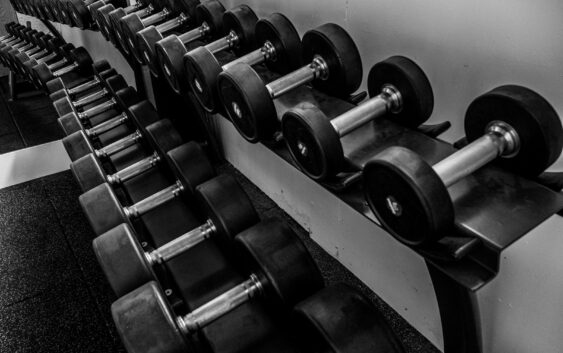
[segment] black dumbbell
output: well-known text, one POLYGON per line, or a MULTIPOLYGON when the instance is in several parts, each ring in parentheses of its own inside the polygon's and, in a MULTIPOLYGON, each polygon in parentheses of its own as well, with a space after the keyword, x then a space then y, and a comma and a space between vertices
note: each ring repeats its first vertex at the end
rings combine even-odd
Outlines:
POLYGON ((8 34, 4 36, 0 37, 0 46, 11 43, 17 40, 19 40, 21 31, 27 27, 24 26, 14 22, 7 24, 5 27, 8 34))
POLYGON ((142 59, 137 49, 136 40, 136 33, 147 27, 161 23, 169 19, 174 13, 167 7, 165 7, 149 16, 142 18, 135 13, 127 15, 120 19, 120 27, 116 30, 120 32, 121 38, 125 41, 125 45, 128 47, 128 51, 138 62, 142 62, 142 59))
POLYGON ((24 63, 28 61, 32 58, 39 57, 46 55, 50 52, 51 48, 51 43, 56 39, 52 36, 48 34, 38 37, 37 45, 25 52, 20 52, 14 55, 14 62, 17 67, 19 73, 26 74, 24 67, 24 63))
POLYGON ((26 44, 22 46, 15 46, 11 49, 5 48, 2 50, 2 54, 9 63, 10 61, 13 65, 13 60, 17 54, 24 53, 28 53, 37 50, 37 48, 41 48, 41 39, 47 34, 37 31, 32 33, 31 32, 27 35, 26 44))
POLYGON ((135 57, 139 63, 148 65, 151 72, 156 78, 159 75, 158 66, 151 58, 155 57, 155 44, 169 34, 179 32, 183 32, 194 24, 197 6, 200 4, 199 0, 185 0, 180 2, 181 6, 175 5, 177 16, 160 24, 148 26, 138 32, 134 40, 135 48, 133 52, 135 57))
POLYGON ((57 77, 60 77, 72 72, 77 72, 85 74, 91 74, 93 61, 87 50, 83 46, 70 51, 70 57, 61 60, 63 66, 52 66, 56 64, 46 65, 48 64, 43 63, 33 68, 34 75, 42 87, 46 88, 45 83, 57 77), (58 67, 55 69, 52 67, 58 67))
POLYGON ((143 101, 138 104, 132 106, 129 110, 129 114, 143 133, 143 136, 148 136, 146 141, 153 153, 140 160, 117 171, 112 170, 111 174, 107 173, 102 159, 98 158, 94 153, 90 153, 72 162, 70 168, 83 192, 85 192, 97 186, 106 182, 113 187, 119 187, 125 182, 137 177, 150 170, 161 165, 164 160, 165 162, 167 152, 179 146, 184 142, 180 135, 168 119, 160 119, 158 115, 152 106, 148 101, 143 101))
POLYGON ((415 128, 426 121, 432 113, 434 100, 431 86, 427 77, 420 67, 410 59, 400 56, 394 56, 374 65, 370 71, 368 78, 368 89, 371 98, 352 109, 330 120, 316 105, 309 103, 290 110, 284 114, 281 123, 284 140, 294 159, 307 175, 316 180, 322 180, 334 176, 343 170, 345 163, 344 153, 341 141, 342 137, 376 119, 386 118, 408 127, 415 128))
MULTIPOLYGON (((209 0, 201 4, 196 7, 196 22, 201 24, 199 26, 189 31, 179 35, 171 35, 157 42, 155 49, 157 54, 157 61, 161 71, 171 87, 177 93, 182 93, 187 87, 186 79, 184 75, 183 56, 188 52, 187 45, 197 40, 210 38, 214 38, 225 35, 225 31, 222 22, 225 9, 219 1, 213 0, 209 0)), ((154 66, 155 57, 151 58, 154 66)))
POLYGON ((191 201, 195 187, 215 176, 215 172, 201 147, 196 142, 189 142, 166 153, 176 178, 173 184, 157 193, 130 206, 122 206, 112 188, 107 184, 103 184, 81 195, 80 202, 85 213, 95 233, 99 235, 111 229, 124 222, 128 222, 132 219, 137 218, 150 211, 172 200, 181 196, 191 201))
POLYGON ((252 66, 264 63, 272 70, 282 74, 298 69, 302 64, 301 40, 297 31, 289 19, 279 13, 275 13, 258 21, 254 31, 257 43, 261 44, 261 47, 231 62, 221 65, 213 53, 207 47, 200 47, 193 50, 184 56, 184 63, 187 79, 192 91, 204 109, 212 114, 217 112, 219 101, 217 90, 217 77, 223 71, 239 63, 245 63, 252 66))
POLYGON ((31 40, 30 39, 32 35, 39 33, 39 32, 33 29, 23 29, 20 33, 20 37, 12 41, 7 42, 0 45, 0 56, 3 58, 4 62, 7 62, 6 57, 7 52, 14 49, 18 49, 26 46, 30 44, 31 40))
MULTIPOLYGON (((70 142, 74 140, 70 137, 76 133, 81 131, 86 128, 95 126, 111 118, 104 113, 111 111, 115 111, 118 116, 130 106, 138 102, 139 98, 134 88, 132 87, 125 87, 115 92, 110 99, 89 108, 81 112, 72 112, 61 117, 58 121, 62 129, 68 136, 62 141, 64 142, 68 140, 70 142), (105 115, 105 118, 100 121, 99 116, 105 115)), ((116 78, 115 76, 109 79, 108 78, 109 85, 113 86, 112 80, 116 78)), ((81 156, 70 158, 73 160, 81 156)))
POLYGON ((111 68, 110 64, 105 60, 98 60, 93 65, 93 74, 90 78, 83 80, 77 80, 66 83, 59 77, 47 82, 46 87, 52 101, 55 101, 66 96, 75 98, 79 95, 90 90, 98 87, 103 84, 102 81, 118 73, 115 70, 111 68))
POLYGON ((277 113, 273 100, 278 97, 304 84, 311 83, 317 88, 332 96, 347 97, 359 87, 362 77, 362 62, 357 48, 353 40, 345 30, 336 24, 329 23, 308 31, 303 38, 303 57, 307 65, 291 73, 265 85, 261 77, 247 64, 238 64, 221 73, 218 78, 219 93, 224 104, 224 108, 235 126, 244 138, 251 142, 257 142, 271 137, 278 127, 277 113))
POLYGON ((24 71, 27 78, 35 84, 38 85, 35 71, 32 69, 43 63, 50 66, 54 69, 62 67, 66 61, 71 51, 75 49, 74 45, 67 43, 62 43, 62 40, 55 38, 49 42, 48 40, 49 45, 60 44, 60 47, 52 48, 47 53, 41 52, 29 57, 29 60, 24 62, 22 68, 24 71))
POLYGON ((147 18, 151 16, 157 12, 156 8, 153 4, 149 4, 149 5, 141 9, 128 14, 125 14, 123 10, 118 8, 114 10, 109 13, 107 18, 111 25, 111 32, 114 39, 114 45, 124 53, 124 54, 129 56, 134 54, 130 50, 129 44, 127 42, 127 38, 122 31, 121 24, 121 19, 129 15, 134 15, 141 19, 147 18))
POLYGON ((75 161, 89 154, 93 154, 97 159, 106 159, 119 152, 137 143, 143 142, 146 132, 145 128, 156 121, 153 117, 158 119, 158 114, 142 114, 140 118, 145 118, 145 120, 136 119, 140 114, 135 114, 130 111, 130 107, 134 106, 137 102, 137 96, 133 94, 133 88, 128 88, 118 92, 116 97, 121 100, 123 105, 127 104, 131 105, 127 109, 123 109, 120 113, 90 128, 78 129, 62 139, 63 144, 71 160, 75 161), (131 129, 126 129, 126 135, 121 137, 106 145, 101 145, 100 140, 101 136, 116 128, 125 125, 136 125, 131 129))
POLYGON ((259 222, 258 216, 250 200, 245 192, 235 179, 228 175, 220 175, 198 186, 195 191, 195 198, 200 206, 204 208, 207 218, 203 224, 150 252, 146 252, 138 240, 134 230, 127 224, 122 224, 99 236, 93 242, 93 247, 98 260, 112 288, 118 297, 123 295, 156 278, 153 267, 160 265, 188 251, 207 239, 214 238, 228 245, 237 234, 259 222))
POLYGON ((151 72, 156 78, 159 75, 158 68, 156 61, 155 47, 156 43, 164 38, 164 36, 169 34, 174 31, 182 31, 194 19, 186 13, 180 13, 178 16, 155 26, 155 25, 148 26, 140 31, 136 34, 136 47, 138 48, 135 52, 137 53, 136 57, 139 63, 148 65, 151 72))
POLYGON ((268 220, 255 225, 236 236, 235 241, 240 256, 250 264, 251 272, 247 280, 185 315, 178 316, 172 309, 165 295, 156 282, 150 282, 127 294, 112 304, 112 315, 120 336, 128 352, 135 353, 158 351, 163 352, 182 352, 188 350, 191 335, 243 304, 256 298, 265 298, 273 305, 288 308, 324 287, 323 280, 319 270, 304 245, 295 233, 286 225, 278 221, 268 220))
MULTIPOLYGON (((198 99, 202 98, 203 92, 210 88, 202 86, 208 83, 205 79, 204 75, 214 75, 215 80, 221 69, 216 58, 218 53, 228 50, 232 50, 237 57, 243 55, 257 47, 257 43, 255 33, 255 28, 258 21, 258 18, 252 9, 246 5, 240 5, 224 13, 223 18, 223 27, 227 31, 227 35, 216 40, 206 45, 194 49, 188 52, 184 57, 184 71, 187 77, 187 81, 198 99)), ((203 106, 208 107, 209 103, 203 106)))
POLYGON ((418 246, 439 240, 454 223, 454 207, 447 188, 493 161, 509 170, 528 177, 538 176, 560 156, 563 146, 563 128, 559 117, 551 105, 539 94, 522 86, 509 85, 496 88, 475 99, 468 108, 465 117, 466 138, 471 143, 432 166, 413 151, 402 147, 390 147, 367 163, 364 169, 364 184, 366 197, 371 208, 383 225, 399 240, 411 246, 418 246))
POLYGON ((67 9, 67 13, 69 13, 75 25, 81 29, 87 29, 93 26, 94 23, 89 11, 88 8, 96 0, 70 0, 66 3, 67 9))
MULTIPOLYGON (((70 113, 75 113, 80 119, 80 113, 92 104, 103 99, 109 98, 110 100, 116 93, 116 92, 127 87, 128 86, 125 80, 121 75, 117 74, 100 81, 98 85, 99 89, 79 98, 75 100, 69 96, 65 96, 53 102, 54 107, 60 117, 70 113)), ((108 73, 113 73, 113 70, 108 73)))
POLYGON ((137 12, 147 15, 154 11, 154 7, 150 4, 141 1, 124 8, 119 7, 117 8, 112 4, 106 4, 100 7, 96 12, 96 20, 98 27, 103 28, 103 32, 107 33, 108 38, 115 46, 119 45, 116 35, 115 27, 117 24, 111 18, 116 15, 117 20, 130 13, 137 12))
POLYGON ((292 325, 304 344, 303 350, 310 352, 333 352, 343 353, 366 352, 391 353, 405 353, 404 348, 381 313, 360 291, 345 284, 337 284, 323 289, 297 304, 294 310, 294 318, 292 325))

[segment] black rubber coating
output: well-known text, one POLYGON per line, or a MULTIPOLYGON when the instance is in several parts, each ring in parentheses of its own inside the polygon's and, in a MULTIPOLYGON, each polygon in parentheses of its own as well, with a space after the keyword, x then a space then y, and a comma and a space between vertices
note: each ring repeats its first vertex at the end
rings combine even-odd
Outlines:
POLYGON ((366 164, 363 173, 365 195, 371 209, 387 230, 400 241, 410 246, 418 246, 439 240, 447 229, 453 225, 454 219, 454 208, 447 189, 432 167, 413 151, 402 147, 390 147, 377 155, 366 164))
POLYGON ((314 80, 313 85, 318 89, 330 95, 338 97, 347 97, 359 88, 362 80, 363 73, 361 57, 358 49, 350 35, 341 27, 333 23, 327 23, 305 33, 302 40, 303 48, 303 58, 305 63, 311 63, 316 55, 324 59, 329 69, 329 77, 325 80, 314 80))
POLYGON ((74 161, 70 164, 70 168, 83 193, 107 181, 106 180, 106 173, 99 161, 92 153, 90 153, 74 161))
POLYGON ((128 219, 124 212, 124 210, 117 197, 109 184, 104 183, 88 191, 80 196, 79 199, 80 203, 85 214, 96 235, 100 235, 106 232, 124 222, 128 222, 128 219))
POLYGON ((262 284, 267 298, 272 302, 287 307, 292 307, 298 302, 308 297, 324 287, 324 282, 321 274, 315 262, 302 242, 289 226, 277 220, 270 219, 257 224, 236 236, 235 240, 241 252, 245 254, 249 262, 248 266, 256 271, 255 273, 262 284))
POLYGON ((263 45, 267 40, 273 45, 276 51, 276 60, 265 61, 268 68, 281 74, 285 74, 295 70, 303 65, 301 40, 298 32, 289 19, 284 15, 280 13, 273 13, 267 17, 259 20, 256 24, 255 30, 256 40, 259 45, 263 45))

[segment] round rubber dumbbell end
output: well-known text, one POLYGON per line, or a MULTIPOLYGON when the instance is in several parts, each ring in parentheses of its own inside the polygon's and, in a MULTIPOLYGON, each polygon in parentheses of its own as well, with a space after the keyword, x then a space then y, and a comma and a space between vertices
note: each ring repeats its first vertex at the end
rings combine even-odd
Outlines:
POLYGON ((225 110, 232 122, 243 137, 252 144, 272 137, 277 127, 278 122, 276 109, 268 91, 261 77, 247 64, 239 63, 218 75, 218 91, 225 110))
POLYGON ((58 122, 64 132, 67 136, 82 130, 82 125, 79 118, 78 117, 75 113, 70 113, 58 119, 58 122))
POLYGON ((222 72, 222 68, 214 54, 209 51, 206 47, 202 46, 187 53, 184 57, 184 66, 188 83, 192 91, 201 105, 207 112, 214 113, 217 111, 217 102, 219 102, 217 87, 217 77, 222 72))
POLYGON ((62 141, 71 161, 75 161, 80 158, 90 153, 94 153, 94 149, 90 141, 86 136, 82 130, 73 133, 63 138, 62 141))
POLYGON ((377 217, 389 232, 400 241, 410 246, 419 246, 439 240, 447 229, 453 225, 454 219, 454 209, 447 188, 431 166, 416 153, 403 147, 390 147, 377 155, 366 164, 363 173, 365 195, 370 207, 377 217))
POLYGON ((73 104, 68 96, 66 96, 52 103, 60 118, 70 113, 74 112, 73 104))
POLYGON ((237 246, 248 255, 247 259, 252 262, 249 266, 257 269, 256 273, 263 286, 267 297, 287 307, 292 307, 298 302, 308 297, 324 287, 324 283, 321 273, 304 244, 289 226, 277 220, 270 219, 262 222, 240 233, 235 239, 237 246))
POLYGON ((312 103, 307 102, 301 104, 286 112, 282 118, 281 123, 282 130, 285 142, 293 158, 298 164, 301 170, 305 172, 311 178, 317 180, 323 180, 334 176, 341 171, 344 165, 344 154, 341 142, 340 137, 330 122, 330 119, 312 103))
POLYGON ((195 193, 196 199, 200 205, 204 205, 206 215, 212 222, 216 229, 214 236, 226 245, 230 244, 236 235, 246 229, 259 222, 259 218, 247 194, 236 180, 230 175, 222 174, 198 186, 195 193))
POLYGON ((112 69, 112 68, 108 61, 104 59, 100 60, 95 61, 92 66, 94 73, 99 75, 100 74, 108 70, 112 69))
POLYGON ((92 189, 97 186, 106 182, 106 173, 100 162, 95 156, 95 155, 91 153, 74 161, 70 164, 70 168, 82 191, 85 192, 92 189))
POLYGON ((54 78, 51 71, 45 63, 41 63, 33 68, 35 78, 37 83, 41 85, 41 87, 43 87, 45 83, 54 78))
POLYGON ((93 248, 98 261, 104 273, 116 295, 120 297, 128 293, 155 278, 152 267, 147 261, 145 253, 134 232, 128 224, 121 224, 116 227, 104 233, 93 240, 93 248))
POLYGON ((374 352, 401 353, 405 352, 404 348, 381 313, 369 300, 356 289, 344 284, 339 284, 325 288, 295 306, 295 322, 300 333, 312 346, 322 342, 322 347, 329 346, 332 352, 347 352, 351 351, 364 352, 374 352))
POLYGON ((256 25, 255 32, 257 38, 257 42, 261 45, 268 41, 273 44, 276 51, 276 60, 270 60, 265 63, 272 71, 282 74, 286 74, 303 66, 301 39, 298 32, 289 19, 284 15, 280 13, 273 13, 267 17, 259 20, 256 25))
POLYGON ((433 92, 429 80, 424 72, 415 62, 408 58, 401 56, 393 56, 385 60, 375 64, 370 71, 368 78, 368 90, 371 97, 378 96, 386 85, 390 85, 398 91, 401 97, 402 105, 401 110, 395 113, 391 112, 388 115, 389 118, 398 123, 408 127, 415 128, 429 119, 432 113, 434 104, 433 92))
POLYGON ((124 212, 123 208, 113 190, 109 184, 105 183, 96 187, 81 195, 79 198, 80 203, 96 235, 100 235, 106 232, 124 222, 128 222, 128 219, 124 212))
POLYGON ((171 35, 158 42, 156 46, 156 51, 161 72, 175 93, 179 94, 184 92, 188 86, 184 76, 183 57, 187 52, 186 46, 184 45, 176 35, 171 35))
POLYGON ((306 63, 311 63, 315 56, 321 56, 329 66, 329 77, 325 80, 314 80, 313 85, 318 89, 331 95, 339 97, 347 97, 359 88, 362 80, 363 73, 361 57, 358 49, 354 41, 346 31, 338 25, 333 23, 326 23, 305 33, 302 40, 303 46, 303 56, 306 63))
POLYGON ((168 152, 178 147, 185 142, 170 120, 166 119, 163 119, 146 126, 145 132, 150 138, 148 139, 151 146, 160 156, 167 155, 168 152))
POLYGON ((561 121, 556 111, 547 100, 537 93, 525 87, 513 85, 508 85, 495 88, 477 98, 468 106, 465 118, 465 130, 468 141, 474 141, 485 133, 489 125, 495 121, 500 121, 509 125, 514 129, 520 139, 520 148, 514 156, 505 158, 500 158, 496 161, 504 167, 521 175, 533 177, 541 173, 558 159, 563 147, 563 129, 561 121))
POLYGON ((139 47, 139 52, 142 60, 144 64, 148 66, 153 76, 158 77, 159 73, 159 68, 155 51, 155 46, 157 42, 163 39, 162 34, 157 30, 155 26, 149 26, 136 34, 137 43, 139 47))
POLYGON ((192 350, 176 323, 176 317, 168 303, 163 291, 154 280, 136 289, 120 298, 112 304, 111 309, 114 322, 121 339, 128 352, 161 352, 180 353, 192 350))

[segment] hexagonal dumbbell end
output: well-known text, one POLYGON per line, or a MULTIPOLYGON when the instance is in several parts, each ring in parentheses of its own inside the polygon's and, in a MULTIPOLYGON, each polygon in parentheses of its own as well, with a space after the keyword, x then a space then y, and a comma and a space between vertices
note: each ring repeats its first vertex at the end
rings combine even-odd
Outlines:
POLYGON ((84 131, 80 130, 73 133, 67 136, 62 139, 63 145, 68 154, 72 162, 88 154, 96 152, 91 142, 85 134, 84 131))
POLYGON ((70 168, 83 193, 99 185, 107 182, 106 173, 99 161, 92 153, 90 153, 72 162, 70 168))
POLYGON ((99 236, 93 240, 93 248, 99 263, 111 286, 118 297, 125 295, 135 288, 142 284, 153 280, 155 276, 152 269, 152 265, 148 262, 146 254, 133 231, 128 224, 123 223, 99 236))
POLYGON ((125 212, 124 209, 113 190, 108 184, 102 184, 90 190, 79 197, 80 203, 95 233, 99 235, 104 233, 124 222, 128 222, 128 217, 125 212))
POLYGON ((74 133, 80 132, 82 129, 82 124, 76 113, 72 112, 65 115, 58 119, 58 122, 61 128, 67 136, 68 136, 74 133))

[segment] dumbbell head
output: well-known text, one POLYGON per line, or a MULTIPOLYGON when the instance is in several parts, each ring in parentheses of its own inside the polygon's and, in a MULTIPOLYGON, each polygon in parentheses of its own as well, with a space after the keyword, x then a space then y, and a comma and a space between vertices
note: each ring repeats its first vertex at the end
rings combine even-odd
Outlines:
POLYGON ((370 301, 356 289, 344 284, 338 284, 323 289, 296 305, 294 312, 294 324, 307 346, 307 351, 354 352, 367 352, 400 353, 405 352, 404 348, 381 313, 370 301))
POLYGON ((82 29, 86 29, 90 24, 92 19, 89 11, 83 0, 68 0, 67 5, 66 3, 67 12, 70 16, 76 26, 82 29))
MULTIPOLYGON (((93 247, 98 260, 112 288, 118 297, 122 296, 143 284, 157 278, 153 271, 153 265, 133 231, 128 225, 122 224, 94 239, 93 247)), ((222 175, 208 181, 197 187, 195 195, 199 202, 204 208, 207 216, 214 226, 213 237, 219 241, 226 241, 227 246, 238 233, 258 222, 258 217, 247 195, 233 177, 226 175, 222 175)), ((181 251, 189 251, 189 248, 181 251)))
MULTIPOLYGON (((63 144, 67 147, 74 146, 67 151, 71 160, 75 160, 83 156, 88 153, 92 153, 93 149, 89 139, 85 140, 86 136, 87 135, 77 134, 77 132, 82 132, 84 125, 89 124, 82 122, 84 118, 80 116, 80 113, 75 112, 71 112, 58 119, 59 124, 63 130, 67 135, 63 140, 63 144)), ((135 89, 132 87, 127 87, 118 91, 113 98, 117 106, 121 108, 117 110, 127 111, 127 106, 137 103, 139 99, 135 89)), ((115 108, 113 102, 109 101, 105 101, 85 111, 87 113, 92 113, 91 109, 95 110, 100 107, 104 108, 94 113, 99 114, 115 108)), ((89 115, 86 119, 92 118, 89 115)))
MULTIPOLYGON (((317 267, 310 255, 296 234, 287 226, 278 221, 268 220, 260 223, 239 234, 235 240, 252 269, 256 270, 252 278, 252 287, 258 282, 262 285, 260 292, 274 303, 290 307, 302 299, 309 296, 323 287, 323 280, 317 267)), ((122 297, 112 304, 112 315, 121 338, 128 351, 137 353, 154 351, 181 352, 188 350, 186 338, 191 329, 178 325, 189 316, 178 317, 171 309, 163 292, 155 282, 150 282, 122 297)), ((237 306, 233 304, 228 311, 237 306)))
MULTIPOLYGON (((129 222, 129 218, 114 192, 112 188, 107 184, 102 184, 81 195, 80 202, 84 210, 95 233, 99 235, 107 231, 124 222, 129 222)), ((195 187, 214 176, 214 171, 200 146, 196 142, 191 142, 180 146, 168 152, 169 160, 173 164, 175 172, 183 186, 182 195, 192 198, 195 187)))
MULTIPOLYGON (((72 162, 70 168, 82 191, 85 192, 105 182, 112 184, 118 183, 120 180, 110 180, 102 165, 102 161, 92 153, 90 153, 72 162)), ((164 156, 169 151, 181 145, 183 141, 177 130, 173 127, 172 123, 167 119, 163 119, 147 126, 144 130, 151 145, 157 148, 155 151, 159 156, 164 156)), ((128 115, 132 115, 136 107, 143 104, 144 101, 131 107, 131 111, 128 115)))
MULTIPOLYGON (((127 88, 128 86, 125 80, 121 75, 117 74, 106 79, 102 80, 102 89, 107 89, 110 95, 115 95, 120 90, 127 88)), ((75 108, 73 100, 67 94, 64 97, 54 102, 53 105, 59 116, 62 117, 70 113, 76 113, 77 109, 75 108)))
MULTIPOLYGON (((187 77, 187 81, 195 95, 205 110, 212 113, 216 112, 216 107, 215 102, 217 101, 216 84, 216 79, 218 75, 222 70, 221 66, 214 53, 205 46, 201 46, 189 52, 183 57, 184 63, 184 70, 187 77)), ((252 9, 246 5, 242 5, 224 13, 223 20, 223 25, 227 31, 234 32, 239 39, 239 44, 233 50, 237 56, 241 55, 256 47, 256 40, 255 29, 258 18, 252 9)))
MULTIPOLYGON (((285 113, 282 119, 282 131, 287 145, 293 158, 307 175, 316 180, 322 180, 333 176, 342 170, 345 164, 343 148, 340 140, 343 134, 336 130, 331 121, 315 104, 305 103, 285 113)), ((415 128, 427 120, 432 113, 434 100, 430 82, 420 67, 410 59, 400 56, 393 56, 374 65, 370 71, 368 78, 368 90, 372 98, 383 95, 396 94, 397 100, 397 107, 385 110, 384 117, 411 128, 415 128)), ((356 118, 362 119, 363 115, 356 118)))
MULTIPOLYGON (((397 239, 411 246, 417 246, 440 239, 454 223, 454 208, 447 189, 448 185, 431 165, 414 152, 403 147, 391 147, 380 153, 364 167, 364 180, 366 197, 371 208, 382 223, 397 239)), ((506 151, 502 152, 497 160, 498 164, 521 175, 532 177, 542 172, 558 158, 563 147, 563 130, 560 119, 551 105, 537 93, 524 87, 511 85, 498 87, 474 100, 470 105, 466 113, 465 122, 466 135, 469 142, 478 140, 497 126, 507 128, 501 133, 510 134, 501 137, 509 136, 514 145, 506 151)))
MULTIPOLYGON (((94 63, 92 67, 94 75, 102 77, 110 77, 117 74, 115 70, 111 68, 110 64, 105 60, 99 60, 94 63)), ((48 81, 46 85, 48 91, 51 95, 62 90, 63 93, 65 93, 67 89, 72 87, 67 87, 61 78, 55 78, 55 79, 48 81)), ((52 100, 57 100, 53 98, 55 97, 51 97, 52 100)), ((61 98, 60 96, 56 99, 61 98)))
MULTIPOLYGON (((183 92, 187 87, 187 83, 184 74, 183 56, 188 52, 189 43, 182 43, 182 35, 171 35, 161 40, 157 43, 155 48, 161 71, 172 89, 177 93, 183 92)), ((219 1, 211 0, 202 3, 196 7, 196 23, 208 25, 210 37, 217 37, 225 34, 225 28, 223 25, 223 15, 225 11, 224 7, 219 1)))

